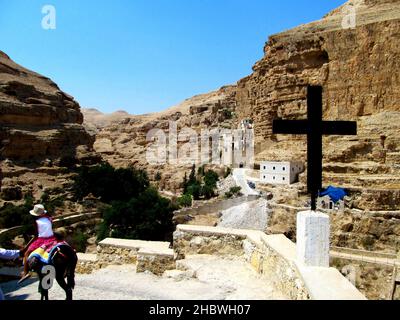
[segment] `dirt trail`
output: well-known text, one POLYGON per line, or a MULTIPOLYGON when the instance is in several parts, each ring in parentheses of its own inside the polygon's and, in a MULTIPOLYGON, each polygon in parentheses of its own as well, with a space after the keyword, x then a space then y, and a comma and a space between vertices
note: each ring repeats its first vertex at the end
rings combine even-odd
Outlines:
MULTIPOLYGON (((112 266, 98 271, 90 275, 76 275, 76 289, 74 293, 74 300, 238 300, 276 300, 285 298, 271 286, 267 279, 260 276, 240 257, 225 258, 210 256, 193 256, 184 260, 183 264, 188 271, 173 271, 167 276, 159 277, 145 273, 137 274, 134 265, 112 266), (187 275, 194 274, 194 278, 187 275)), ((30 281, 23 287, 18 287, 15 281, 1 285, 8 300, 39 300, 39 295, 37 291, 37 281, 30 281)), ((66 297, 56 283, 50 293, 50 300, 62 300, 66 297)))

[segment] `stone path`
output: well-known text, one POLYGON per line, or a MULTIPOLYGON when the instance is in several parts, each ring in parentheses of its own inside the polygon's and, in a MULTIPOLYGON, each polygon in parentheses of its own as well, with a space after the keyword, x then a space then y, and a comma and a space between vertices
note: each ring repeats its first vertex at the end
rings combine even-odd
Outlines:
MULTIPOLYGON (((74 300, 215 300, 267 300, 286 299, 280 293, 275 291, 267 279, 257 274, 243 258, 233 257, 219 257, 204 255, 189 257, 185 260, 178 262, 179 270, 168 271, 163 277, 157 277, 152 274, 146 273, 137 274, 134 265, 112 266, 98 271, 90 275, 77 275, 74 296, 74 300)), ((1 284, 7 300, 36 300, 40 298, 37 292, 37 283, 32 280, 23 287, 18 287, 15 281, 1 284)), ((50 293, 50 300, 65 300, 64 292, 55 284, 50 293)))
POLYGON ((256 191, 249 187, 248 182, 248 181, 252 181, 252 179, 246 176, 246 170, 248 169, 234 169, 233 173, 233 177, 237 185, 241 187, 241 193, 242 193, 247 196, 252 195, 259 195, 259 192, 256 191))

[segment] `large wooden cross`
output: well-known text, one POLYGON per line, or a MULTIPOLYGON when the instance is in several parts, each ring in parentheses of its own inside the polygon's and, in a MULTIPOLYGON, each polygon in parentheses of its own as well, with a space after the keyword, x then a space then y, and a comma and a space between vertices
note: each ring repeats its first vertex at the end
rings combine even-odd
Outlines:
POLYGON ((307 146, 308 160, 308 193, 311 194, 311 210, 316 211, 316 200, 322 188, 322 139, 323 135, 357 135, 357 122, 341 121, 323 121, 322 116, 322 92, 323 90, 321 86, 308 86, 307 100, 308 116, 308 120, 275 120, 273 123, 273 134, 280 134, 307 135, 308 147, 307 146))

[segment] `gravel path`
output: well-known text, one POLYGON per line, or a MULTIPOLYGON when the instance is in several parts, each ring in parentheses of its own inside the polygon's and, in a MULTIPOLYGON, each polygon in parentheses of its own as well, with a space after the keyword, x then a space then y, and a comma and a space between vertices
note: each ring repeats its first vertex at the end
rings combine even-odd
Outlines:
POLYGON ((221 227, 239 229, 247 229, 264 231, 268 226, 268 222, 269 210, 267 206, 267 200, 263 199, 245 203, 221 212, 222 214, 221 221, 217 226, 221 227))
MULTIPOLYGON (((229 258, 201 255, 188 258, 178 263, 187 271, 169 271, 161 278, 148 273, 137 274, 134 265, 112 266, 98 271, 90 275, 77 275, 74 296, 74 300, 237 300, 264 300, 285 299, 282 295, 275 291, 266 278, 259 275, 241 258, 235 257, 229 258)), ((20 288, 15 281, 1 284, 7 300, 37 300, 41 297, 37 292, 37 281, 32 280, 20 288)), ((61 300, 65 299, 64 293, 56 283, 50 292, 50 300, 61 300)))
POLYGON ((247 196, 252 195, 259 195, 259 192, 256 191, 249 187, 248 182, 253 180, 251 178, 246 176, 246 170, 248 169, 234 169, 233 173, 233 177, 237 185, 241 187, 241 193, 242 193, 247 196))

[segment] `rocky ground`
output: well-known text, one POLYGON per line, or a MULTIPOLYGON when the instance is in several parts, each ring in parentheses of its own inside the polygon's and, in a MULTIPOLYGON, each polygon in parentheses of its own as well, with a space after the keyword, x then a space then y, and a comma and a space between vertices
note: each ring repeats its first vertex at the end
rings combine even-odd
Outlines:
POLYGON ((268 206, 267 200, 263 199, 249 202, 221 212, 221 219, 217 226, 228 228, 239 229, 247 229, 265 231, 268 225, 268 217, 271 212, 268 206))
MULTIPOLYGON (((162 278, 146 273, 136 273, 135 266, 131 265, 119 266, 111 266, 89 275, 76 275, 76 287, 74 294, 76 300, 279 300, 285 298, 268 283, 268 278, 262 278, 244 261, 239 258, 221 258, 213 256, 192 256, 182 262, 189 271, 184 272, 180 271, 168 271, 162 278)), ((37 282, 32 281, 20 289, 15 282, 6 283, 1 285, 8 300, 38 300, 39 296, 37 292, 37 282)), ((50 300, 61 300, 65 299, 62 289, 55 285, 50 294, 50 300)))

